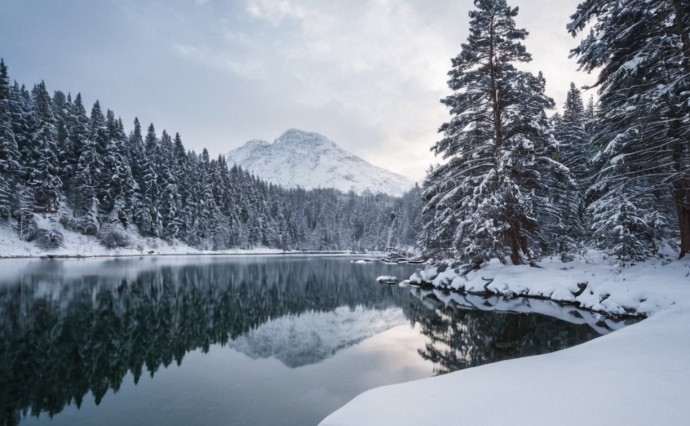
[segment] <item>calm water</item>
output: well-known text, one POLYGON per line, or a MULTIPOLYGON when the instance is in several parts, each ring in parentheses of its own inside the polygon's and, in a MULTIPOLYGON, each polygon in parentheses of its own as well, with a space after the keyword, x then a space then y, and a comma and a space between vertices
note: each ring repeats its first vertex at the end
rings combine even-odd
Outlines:
POLYGON ((497 360, 552 351, 591 339, 618 325, 572 309, 563 309, 545 302, 511 302, 457 297, 377 284, 378 275, 409 276, 416 268, 399 265, 356 265, 344 258, 269 257, 187 257, 178 258, 0 261, 0 425, 31 424, 72 425, 313 425, 360 393, 377 386, 418 379, 497 360), (496 309, 540 311, 551 316, 496 313, 496 309))

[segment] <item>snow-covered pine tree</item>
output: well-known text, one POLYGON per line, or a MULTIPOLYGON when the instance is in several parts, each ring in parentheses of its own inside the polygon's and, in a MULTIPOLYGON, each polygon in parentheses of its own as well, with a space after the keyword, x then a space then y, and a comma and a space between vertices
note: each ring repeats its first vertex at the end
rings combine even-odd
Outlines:
POLYGON ((23 181, 28 182, 28 171, 26 166, 30 161, 32 145, 31 139, 32 135, 32 130, 31 126, 32 120, 32 101, 30 93, 26 89, 24 85, 20 86, 16 81, 10 90, 10 111, 13 131, 19 150, 21 156, 20 160, 22 167, 23 181))
POLYGON ((515 63, 531 61, 531 57, 521 42, 528 35, 526 30, 516 28, 514 19, 519 9, 509 7, 505 0, 474 0, 476 9, 470 12, 470 34, 459 55, 452 60, 449 84, 454 93, 441 101, 450 108, 452 118, 439 129, 445 136, 431 150, 449 160, 431 171, 424 182, 426 222, 422 239, 424 249, 433 255, 450 256, 476 265, 494 256, 504 263, 507 254, 514 264, 526 263, 534 259, 534 242, 542 242, 538 220, 558 221, 559 210, 551 203, 547 194, 564 188, 547 188, 548 184, 567 186, 569 178, 567 169, 556 161, 555 141, 550 135, 545 109, 553 107, 553 101, 545 95, 543 77, 515 69, 515 63))
POLYGON ((593 151, 589 138, 585 129, 588 119, 587 119, 580 91, 572 82, 567 94, 562 117, 554 124, 554 133, 559 145, 559 159, 569 170, 575 182, 574 188, 556 200, 563 213, 562 233, 556 233, 558 251, 561 253, 574 250, 584 239, 584 229, 583 224, 585 220, 584 192, 589 185, 589 181, 592 173, 590 164, 593 151))
POLYGON ((163 164, 163 160, 159 144, 154 125, 151 123, 148 128, 145 143, 145 151, 147 159, 149 163, 149 172, 143 178, 143 184, 140 189, 143 199, 148 207, 151 220, 151 236, 160 237, 163 233, 163 227, 162 218, 160 213, 161 203, 161 187, 163 164))
POLYGON ((74 177, 81 153, 85 146, 89 137, 90 130, 89 125, 90 121, 83 104, 81 94, 77 94, 73 102, 67 102, 66 121, 66 129, 68 139, 64 142, 61 154, 63 171, 65 178, 64 182, 69 183, 70 179, 74 177))
POLYGON ((161 189, 160 206, 160 211, 163 237, 170 240, 180 238, 183 224, 181 216, 182 212, 182 198, 179 190, 180 180, 185 176, 179 176, 174 172, 175 165, 175 161, 174 147, 172 139, 164 129, 161 135, 159 147, 161 156, 161 170, 158 175, 159 179, 159 185, 161 189))
POLYGON ((12 119, 10 109, 10 90, 8 70, 2 59, 0 59, 0 220, 9 220, 17 202, 17 186, 20 169, 20 154, 12 126, 12 119))
POLYGON ((27 165, 30 177, 29 184, 33 190, 35 198, 34 208, 37 213, 56 212, 59 207, 62 195, 62 183, 59 177, 60 171, 58 157, 56 120, 53 108, 52 100, 46 88, 45 83, 41 82, 32 89, 31 145, 28 151, 30 155, 27 165))
POLYGON ((194 151, 190 151, 186 156, 186 168, 184 185, 185 187, 185 195, 182 214, 184 223, 183 229, 184 231, 183 240, 188 241, 195 246, 200 246, 205 245, 206 231, 205 233, 204 218, 202 213, 203 207, 203 193, 202 184, 203 178, 200 163, 200 158, 194 151))
POLYGON ((21 239, 29 240, 34 238, 37 224, 34 214, 35 197, 33 190, 29 185, 31 177, 30 167, 26 166, 31 162, 32 148, 32 102, 31 95, 24 86, 20 86, 16 81, 10 89, 9 102, 10 117, 12 125, 12 129, 19 151, 19 171, 15 193, 17 197, 17 202, 15 216, 17 220, 17 231, 21 239))
MULTIPOLYGON (((108 110, 106 114, 105 129, 105 135, 101 135, 102 131, 96 132, 100 137, 105 136, 105 148, 102 152, 102 165, 98 179, 98 205, 101 225, 98 236, 100 242, 110 248, 128 245, 128 240, 123 230, 128 228, 131 223, 134 207, 137 203, 136 184, 132 176, 128 160, 128 139, 121 120, 115 118, 114 112, 108 110)), ((104 141, 99 141, 100 146, 104 141)))
POLYGON ((677 221, 681 256, 690 251, 690 103, 686 101, 690 92, 690 1, 686 0, 585 0, 580 3, 567 28, 574 36, 590 27, 590 32, 572 52, 583 69, 589 72, 599 70, 596 85, 599 89, 599 121, 593 142, 602 149, 597 159, 600 170, 588 195, 593 201, 590 207, 593 220, 593 230, 597 244, 624 259, 638 259, 656 253, 659 244, 667 238, 667 222, 677 221))
POLYGON ((172 161, 170 165, 172 174, 174 175, 177 182, 177 194, 179 205, 179 209, 174 219, 179 233, 178 237, 184 238, 189 235, 193 235, 196 219, 194 216, 197 202, 192 196, 190 184, 193 178, 187 153, 179 133, 176 133, 173 140, 172 161))
MULTIPOLYGON (((155 235, 154 230, 154 220, 151 207, 155 204, 155 189, 156 173, 146 151, 146 144, 144 141, 141 126, 137 117, 134 121, 134 127, 129 136, 128 151, 128 161, 131 167, 132 176, 136 183, 137 193, 135 204, 133 208, 133 220, 142 234, 148 236, 155 235)), ((153 138, 155 144, 155 130, 151 129, 154 133, 153 138)))
POLYGON ((211 162, 211 176, 214 200, 217 210, 216 230, 213 236, 213 245, 215 249, 222 249, 237 246, 236 241, 239 228, 239 222, 234 207, 237 205, 230 199, 231 190, 230 171, 223 156, 219 155, 217 159, 211 162))
POLYGON ((213 235, 217 229, 217 223, 220 213, 215 202, 212 164, 210 158, 208 151, 204 148, 200 156, 197 166, 199 169, 199 178, 197 184, 197 191, 195 191, 194 197, 199 200, 197 205, 198 229, 198 233, 202 241, 207 244, 211 240, 213 235))
POLYGON ((69 119, 70 111, 71 98, 69 99, 63 92, 58 90, 53 93, 52 100, 57 137, 56 142, 58 163, 59 165, 59 176, 63 184, 69 182, 71 169, 71 165, 66 157, 69 143, 69 135, 67 123, 69 119))
POLYGON ((589 162, 592 156, 591 148, 585 128, 587 120, 580 90, 576 87, 574 83, 571 83, 567 95, 562 117, 555 129, 555 135, 558 142, 561 155, 561 162, 568 167, 577 183, 579 189, 587 186, 586 180, 588 179, 590 172, 589 162))
POLYGON ((76 230, 87 235, 97 235, 100 225, 98 214, 99 209, 97 195, 100 171, 103 166, 99 156, 96 142, 87 137, 81 140, 81 147, 78 162, 75 168, 74 175, 70 182, 70 201, 74 216, 75 226, 76 230))

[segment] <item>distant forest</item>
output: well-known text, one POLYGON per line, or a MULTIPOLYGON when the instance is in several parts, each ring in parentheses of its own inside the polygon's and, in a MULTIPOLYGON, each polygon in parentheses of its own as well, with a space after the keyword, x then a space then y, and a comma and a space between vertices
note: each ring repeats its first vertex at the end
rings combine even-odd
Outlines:
POLYGON ((199 153, 185 149, 179 133, 172 136, 164 130, 158 135, 152 123, 145 131, 137 118, 128 135, 121 120, 110 109, 104 112, 98 100, 87 114, 80 93, 74 97, 57 90, 51 95, 42 81, 29 90, 15 82, 11 85, 7 66, 0 60, 0 223, 15 228, 18 238, 33 242, 45 249, 61 247, 64 237, 56 221, 66 229, 95 237, 108 248, 130 246, 129 237, 134 229, 142 236, 160 238, 170 242, 180 241, 197 248, 216 250, 235 248, 269 247, 290 250, 383 250, 389 247, 413 247, 421 225, 421 190, 416 187, 401 198, 378 194, 343 193, 332 189, 286 189, 265 182, 236 166, 228 167, 223 156, 212 159, 206 149, 199 153))

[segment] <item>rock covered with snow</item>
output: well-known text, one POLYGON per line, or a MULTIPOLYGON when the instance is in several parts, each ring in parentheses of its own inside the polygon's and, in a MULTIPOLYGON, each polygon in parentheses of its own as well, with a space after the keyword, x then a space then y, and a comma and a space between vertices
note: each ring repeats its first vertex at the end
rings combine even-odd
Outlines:
POLYGON ((370 164, 359 157, 346 151, 327 138, 317 133, 307 132, 291 128, 272 143, 260 140, 252 140, 226 154, 229 165, 236 164, 266 181, 289 188, 301 187, 305 189, 324 188, 334 188, 344 192, 352 190, 360 194, 368 190, 375 194, 380 192, 399 197, 415 185, 409 179, 379 167, 370 164))

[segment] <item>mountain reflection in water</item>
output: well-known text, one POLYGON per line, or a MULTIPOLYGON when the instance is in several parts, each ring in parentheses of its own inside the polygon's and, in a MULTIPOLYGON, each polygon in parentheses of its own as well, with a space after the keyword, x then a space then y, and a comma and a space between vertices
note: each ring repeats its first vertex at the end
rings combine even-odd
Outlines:
POLYGON ((370 271, 342 260, 293 258, 253 258, 249 259, 216 259, 190 264, 185 259, 178 264, 164 260, 42 261, 11 282, 0 285, 0 413, 6 425, 19 423, 20 412, 56 414, 73 401, 78 407, 87 393, 92 391, 97 405, 109 389, 118 390, 126 373, 132 372, 135 384, 145 372, 153 376, 161 366, 166 367, 174 362, 180 365, 186 353, 199 348, 206 352, 212 344, 223 344, 272 319, 309 312, 329 312, 339 307, 380 309, 407 305, 408 293, 371 284, 370 271))
MULTIPOLYGON (((162 366, 181 365, 186 353, 199 349, 206 354, 213 345, 228 346, 254 359, 274 357, 290 368, 301 368, 320 362, 379 333, 405 323, 417 324, 427 343, 418 348, 419 356, 434 363, 431 375, 507 358, 551 351, 585 341, 599 335, 594 328, 570 324, 539 315, 510 315, 462 309, 461 303, 447 304, 435 298, 374 282, 377 275, 409 276, 415 268, 401 265, 353 265, 345 258, 265 257, 219 258, 188 258, 43 261, 13 261, 14 270, 0 278, 0 415, 0 425, 20 424, 23 416, 55 415, 72 403, 79 407, 90 392, 97 406, 109 390, 119 391, 128 372, 136 385, 144 374, 153 377, 162 366)), ((338 408, 324 405, 323 411, 338 408)))

